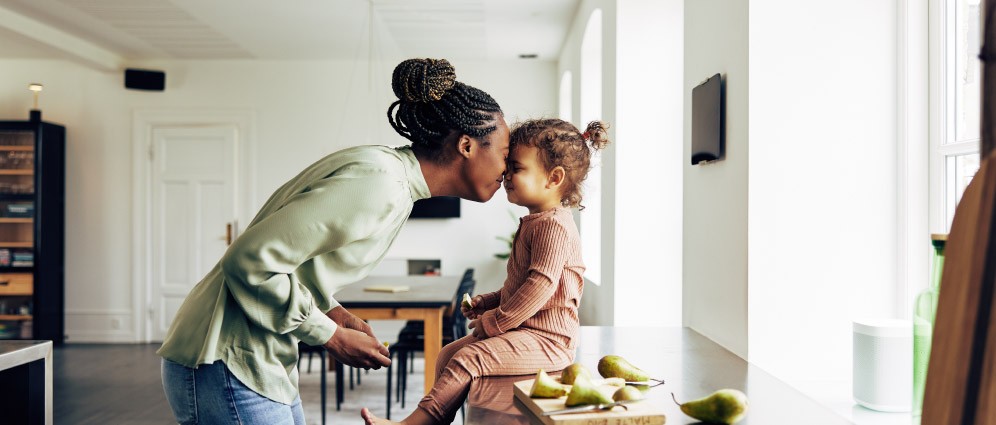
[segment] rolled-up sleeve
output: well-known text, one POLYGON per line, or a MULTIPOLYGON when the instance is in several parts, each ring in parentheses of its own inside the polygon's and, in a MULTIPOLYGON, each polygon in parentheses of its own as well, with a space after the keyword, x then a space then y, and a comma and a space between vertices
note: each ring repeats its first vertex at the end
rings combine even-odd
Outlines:
MULTIPOLYGON (((401 183, 384 175, 373 174, 360 177, 331 176, 312 184, 307 190, 292 197, 280 208, 245 230, 227 251, 221 262, 227 288, 250 321, 261 328, 280 334, 290 333, 308 345, 322 345, 332 337, 337 325, 320 310, 307 286, 297 280, 293 272, 303 263, 317 256, 369 237, 385 226, 398 212, 392 200, 401 183)), ((323 294, 330 300, 332 294, 323 294)))

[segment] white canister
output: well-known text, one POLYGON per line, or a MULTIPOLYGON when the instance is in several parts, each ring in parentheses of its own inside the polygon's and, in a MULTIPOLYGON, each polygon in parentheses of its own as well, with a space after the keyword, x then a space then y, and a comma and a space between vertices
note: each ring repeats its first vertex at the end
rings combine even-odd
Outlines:
POLYGON ((888 412, 910 412, 912 407, 912 378, 913 374, 912 331, 911 321, 894 319, 863 319, 853 321, 853 397, 858 404, 870 409, 888 412))

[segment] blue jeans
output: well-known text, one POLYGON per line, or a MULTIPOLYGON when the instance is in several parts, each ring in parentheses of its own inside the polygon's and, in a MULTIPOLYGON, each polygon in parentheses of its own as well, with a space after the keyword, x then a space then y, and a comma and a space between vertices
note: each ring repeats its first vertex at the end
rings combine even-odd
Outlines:
POLYGON ((247 387, 236 378, 220 360, 208 365, 201 365, 195 370, 163 358, 161 369, 163 384, 167 399, 178 422, 183 425, 193 424, 284 425, 305 425, 304 415, 299 395, 291 405, 285 405, 262 396, 247 387))

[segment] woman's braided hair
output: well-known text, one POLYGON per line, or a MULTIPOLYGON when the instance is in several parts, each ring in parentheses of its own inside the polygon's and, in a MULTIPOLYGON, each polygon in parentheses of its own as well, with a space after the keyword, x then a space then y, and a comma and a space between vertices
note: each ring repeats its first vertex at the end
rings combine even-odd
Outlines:
POLYGON ((502 116, 501 108, 493 98, 483 91, 457 81, 454 67, 447 60, 423 59, 410 59, 398 64, 393 73, 392 88, 399 100, 392 103, 387 111, 390 124, 402 136, 412 141, 412 148, 432 160, 445 160, 447 151, 443 147, 444 139, 454 131, 479 139, 486 147, 490 142, 484 138, 497 129, 496 118, 502 116))
POLYGON ((537 147, 541 161, 548 172, 559 166, 564 168, 566 177, 563 187, 561 204, 566 207, 577 207, 583 211, 581 186, 590 169, 591 156, 593 151, 604 149, 610 141, 607 137, 607 124, 600 121, 591 121, 583 133, 570 123, 559 119, 536 119, 514 124, 510 134, 510 147, 521 145, 537 147))

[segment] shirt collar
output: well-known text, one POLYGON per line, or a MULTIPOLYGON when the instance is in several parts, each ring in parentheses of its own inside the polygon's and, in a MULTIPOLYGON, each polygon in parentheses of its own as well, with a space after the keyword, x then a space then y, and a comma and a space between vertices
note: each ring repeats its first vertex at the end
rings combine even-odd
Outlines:
POLYGON ((563 207, 557 207, 552 209, 531 214, 521 217, 520 221, 525 222, 533 220, 538 218, 555 214, 561 210, 566 209, 563 207))
POLYGON ((413 202, 430 197, 431 195, 418 161, 413 152, 410 146, 403 146, 396 149, 404 165, 407 179, 409 183, 409 188, 411 196, 413 202))

